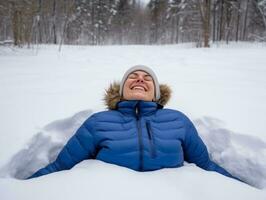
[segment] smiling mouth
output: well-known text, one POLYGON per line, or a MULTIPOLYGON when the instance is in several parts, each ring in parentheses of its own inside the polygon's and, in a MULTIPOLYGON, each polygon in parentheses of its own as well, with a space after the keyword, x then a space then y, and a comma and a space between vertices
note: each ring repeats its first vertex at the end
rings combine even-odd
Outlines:
POLYGON ((130 89, 132 90, 137 90, 144 91, 148 91, 142 86, 135 86, 130 89))

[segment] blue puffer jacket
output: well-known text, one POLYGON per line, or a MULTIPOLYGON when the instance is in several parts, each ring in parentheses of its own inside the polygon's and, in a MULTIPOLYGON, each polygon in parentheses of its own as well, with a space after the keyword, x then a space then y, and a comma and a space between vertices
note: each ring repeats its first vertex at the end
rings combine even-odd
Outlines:
POLYGON ((117 109, 97 113, 88 118, 64 147, 54 162, 36 172, 30 178, 36 177, 58 171, 69 169, 78 163, 85 159, 96 159, 128 168, 139 171, 146 171, 157 170, 163 168, 172 168, 182 166, 184 161, 195 164, 200 167, 206 170, 218 172, 229 177, 233 177, 227 171, 220 167, 209 159, 207 148, 202 141, 192 123, 185 115, 178 111, 169 109, 165 109, 159 104, 154 102, 136 101, 121 101, 115 104, 117 109))

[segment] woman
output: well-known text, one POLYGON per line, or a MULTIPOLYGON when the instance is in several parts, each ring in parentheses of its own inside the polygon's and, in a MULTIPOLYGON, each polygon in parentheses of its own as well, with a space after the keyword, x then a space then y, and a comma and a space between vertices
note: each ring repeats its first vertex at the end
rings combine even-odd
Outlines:
POLYGON ((154 72, 146 66, 139 65, 131 68, 125 73, 120 84, 113 84, 106 92, 105 100, 109 110, 94 114, 86 120, 64 147, 55 161, 33 174, 30 178, 36 177, 62 170, 70 169, 75 165, 85 159, 96 159, 128 168, 139 171, 147 171, 156 170, 164 168, 173 168, 182 166, 184 161, 195 164, 203 169, 220 173, 226 176, 234 178, 232 175, 209 159, 208 152, 206 147, 198 135, 197 131, 191 121, 182 113, 178 111, 169 109, 164 109, 163 106, 168 102, 171 92, 167 85, 160 85, 154 72))

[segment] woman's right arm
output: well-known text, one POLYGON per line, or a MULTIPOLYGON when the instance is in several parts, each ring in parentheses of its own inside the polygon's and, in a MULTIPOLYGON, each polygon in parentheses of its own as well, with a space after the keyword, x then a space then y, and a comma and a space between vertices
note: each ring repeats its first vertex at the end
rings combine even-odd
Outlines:
POLYGON ((95 151, 95 146, 93 137, 92 132, 92 127, 91 123, 86 122, 91 119, 87 119, 81 126, 77 131, 70 139, 58 155, 55 161, 49 164, 45 167, 39 170, 29 177, 28 179, 37 177, 55 172, 63 170, 71 169, 74 166, 80 162, 86 159, 90 159, 90 158, 94 157, 95 151))

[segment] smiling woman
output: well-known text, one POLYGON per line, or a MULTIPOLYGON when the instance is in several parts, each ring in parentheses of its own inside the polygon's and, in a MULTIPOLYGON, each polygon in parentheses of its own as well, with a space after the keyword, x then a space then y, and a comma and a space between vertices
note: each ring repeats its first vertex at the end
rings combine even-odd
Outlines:
POLYGON ((159 84, 158 80, 154 72, 149 68, 143 65, 139 65, 130 68, 124 75, 119 85, 115 84, 111 85, 106 94, 105 99, 109 110, 94 114, 86 120, 64 147, 55 161, 33 174, 30 178, 36 177, 58 171, 69 169, 83 160, 88 159, 97 159, 109 163, 125 167, 139 171, 147 171, 158 170, 164 168, 173 168, 183 166, 184 161, 193 163, 202 168, 209 171, 215 171, 229 177, 234 178, 230 173, 210 160, 207 149, 203 142, 199 136, 196 129, 190 120, 182 113, 176 110, 162 108, 169 101, 171 91, 168 86, 159 84))
POLYGON ((155 95, 154 97, 155 92, 154 89, 154 85, 152 77, 147 73, 143 71, 136 71, 132 73, 131 73, 126 80, 123 89, 123 98, 126 100, 140 100, 151 101, 155 100, 155 95))
POLYGON ((138 66, 131 67, 124 75, 120 84, 121 86, 119 92, 120 92, 120 96, 125 100, 138 100, 151 101, 155 101, 159 99, 160 95, 160 90, 158 80, 155 74, 151 69, 147 67, 142 65, 138 65, 138 66))

